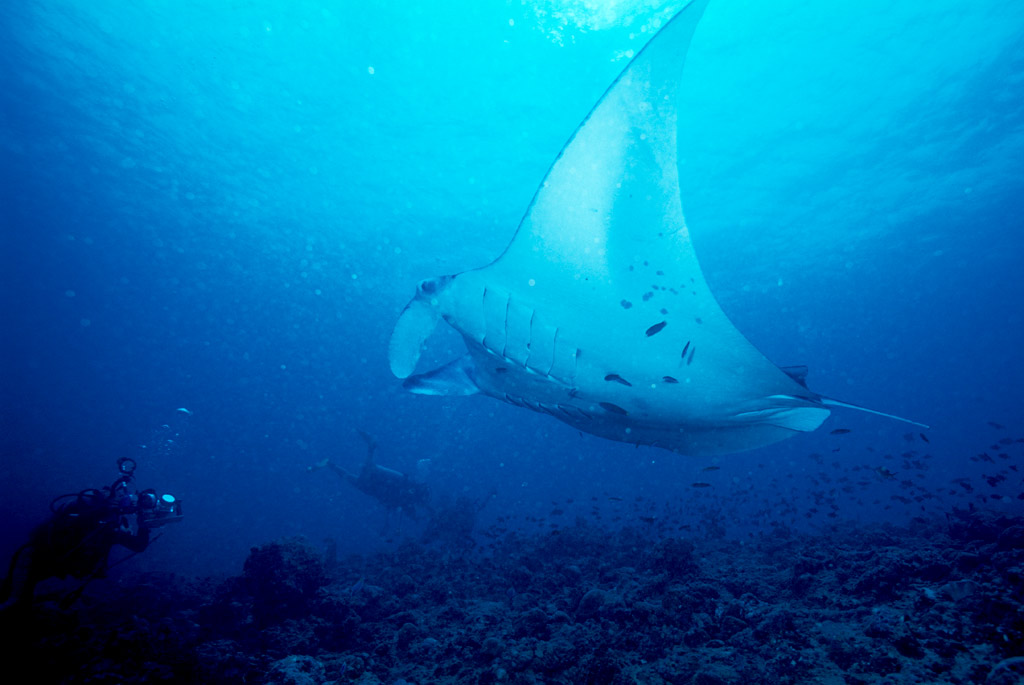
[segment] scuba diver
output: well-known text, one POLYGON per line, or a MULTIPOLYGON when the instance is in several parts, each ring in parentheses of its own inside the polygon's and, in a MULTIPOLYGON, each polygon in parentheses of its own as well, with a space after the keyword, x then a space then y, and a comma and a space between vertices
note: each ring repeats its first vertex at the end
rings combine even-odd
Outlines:
POLYGON ((111 486, 59 496, 51 502, 51 518, 36 528, 27 542, 16 551, 10 563, 7 576, 0 586, 0 610, 30 606, 34 598, 35 585, 47 579, 72 577, 83 581, 80 586, 64 597, 60 604, 62 608, 70 607, 93 579, 104 577, 109 568, 108 555, 114 545, 121 545, 136 554, 145 550, 151 542, 151 529, 182 520, 181 503, 169 493, 159 497, 154 489, 132 492, 136 462, 129 458, 120 458, 117 463, 120 475, 111 486))
POLYGON ((374 455, 377 446, 374 438, 360 430, 359 435, 367 442, 368 448, 367 456, 359 473, 354 474, 326 459, 306 469, 311 472, 320 468, 329 468, 354 487, 378 501, 390 512, 397 510, 416 519, 420 509, 430 510, 430 492, 426 484, 416 480, 401 472, 375 464, 374 455))

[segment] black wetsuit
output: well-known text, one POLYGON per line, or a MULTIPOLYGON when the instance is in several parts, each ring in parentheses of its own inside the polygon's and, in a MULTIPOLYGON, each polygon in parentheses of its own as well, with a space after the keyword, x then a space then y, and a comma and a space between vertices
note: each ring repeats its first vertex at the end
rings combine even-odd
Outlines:
POLYGON ((36 584, 49 578, 93 579, 105 575, 110 550, 117 543, 136 553, 146 550, 150 540, 150 529, 142 524, 134 532, 129 525, 130 512, 126 512, 106 493, 94 490, 80 493, 75 500, 57 510, 52 517, 34 530, 28 542, 17 551, 11 562, 8 576, 0 587, 0 604, 13 596, 16 603, 31 601, 36 584))
POLYGON ((384 506, 391 509, 402 509, 406 514, 415 515, 418 508, 427 508, 429 501, 429 488, 423 483, 417 482, 401 472, 376 465, 369 457, 357 476, 332 463, 327 465, 357 489, 379 501, 384 506))

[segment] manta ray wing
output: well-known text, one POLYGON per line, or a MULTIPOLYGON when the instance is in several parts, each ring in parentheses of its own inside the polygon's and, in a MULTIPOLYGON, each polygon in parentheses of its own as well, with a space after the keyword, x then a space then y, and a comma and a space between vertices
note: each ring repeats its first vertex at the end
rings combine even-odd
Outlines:
POLYGON ((392 370, 411 391, 426 394, 483 394, 555 417, 582 430, 618 441, 655 445, 689 454, 716 454, 753 448, 816 429, 830 413, 823 398, 807 389, 802 375, 782 370, 766 359, 729 321, 706 284, 684 223, 678 180, 676 138, 677 91, 685 55, 707 0, 695 0, 675 16, 627 66, 566 144, 537 191, 511 243, 495 262, 476 270, 424 281, 397 322, 388 353, 392 370), (464 337, 468 355, 428 374, 413 375, 422 345, 441 317, 464 337))

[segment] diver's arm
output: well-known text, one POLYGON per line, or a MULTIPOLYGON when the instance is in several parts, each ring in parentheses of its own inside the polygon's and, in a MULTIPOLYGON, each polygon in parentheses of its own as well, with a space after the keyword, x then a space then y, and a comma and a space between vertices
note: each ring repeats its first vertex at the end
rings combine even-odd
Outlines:
POLYGON ((31 543, 27 543, 18 548, 11 560, 8 570, 8 574, 0 586, 0 611, 8 609, 31 601, 37 580, 31 572, 33 559, 34 549, 31 543))
POLYGON ((150 528, 145 525, 140 525, 137 533, 133 535, 130 531, 124 530, 118 530, 115 536, 114 542, 123 546, 135 553, 141 553, 148 547, 150 540, 150 528))

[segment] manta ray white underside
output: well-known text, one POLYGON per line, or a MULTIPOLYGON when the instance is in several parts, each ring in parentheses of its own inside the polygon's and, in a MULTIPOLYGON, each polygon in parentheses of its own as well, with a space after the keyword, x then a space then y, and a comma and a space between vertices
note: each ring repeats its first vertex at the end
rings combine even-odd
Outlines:
POLYGON ((391 369, 413 393, 441 395, 483 394, 554 417, 584 431, 617 441, 653 445, 692 455, 730 453, 773 443, 800 431, 814 431, 829 415, 829 406, 851 406, 824 397, 806 388, 804 367, 781 369, 766 359, 729 321, 706 284, 684 221, 677 172, 677 91, 685 55, 707 0, 694 0, 671 20, 630 63, 582 123, 552 165, 504 254, 480 269, 423 281, 396 323, 388 351, 391 369), (444 367, 413 376, 423 345, 441 317, 464 337, 468 353, 444 367))

